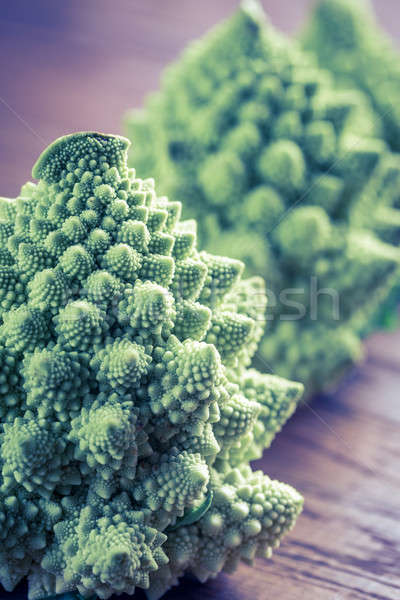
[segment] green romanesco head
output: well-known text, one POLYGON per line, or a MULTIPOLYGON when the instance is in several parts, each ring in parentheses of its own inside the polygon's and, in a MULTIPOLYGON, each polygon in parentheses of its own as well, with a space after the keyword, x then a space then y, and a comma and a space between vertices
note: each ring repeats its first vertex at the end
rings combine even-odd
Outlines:
MULTIPOLYGON (((336 86, 346 90, 361 90, 369 99, 375 111, 373 118, 381 126, 383 135, 389 146, 396 152, 400 152, 400 55, 387 34, 382 30, 374 17, 372 4, 366 0, 318 0, 301 37, 302 46, 315 56, 319 64, 330 71, 334 78, 336 86)), ((400 219, 399 208, 400 185, 399 166, 397 158, 387 157, 382 187, 378 191, 380 198, 386 198, 377 211, 374 195, 364 194, 362 200, 355 205, 354 215, 355 221, 365 226, 371 225, 371 214, 375 215, 373 228, 382 239, 398 244, 400 219)), ((400 282, 378 311, 376 322, 384 326, 398 325, 398 303, 400 296, 400 282)))
POLYGON ((158 598, 188 570, 203 580, 254 556, 269 555, 284 533, 293 526, 303 500, 292 488, 250 470, 248 463, 263 452, 295 408, 303 386, 247 368, 263 332, 266 299, 263 283, 260 278, 242 279, 243 263, 196 249, 196 222, 180 220, 181 204, 156 195, 152 179, 140 180, 126 162, 129 142, 125 138, 97 133, 77 133, 56 140, 40 157, 32 172, 39 182, 23 185, 19 198, 0 200, 0 367, 0 583, 9 591, 27 576, 31 600, 69 591, 102 598, 125 592, 132 594, 136 586, 147 589, 149 598, 158 598))
MULTIPOLYGON (((329 73, 323 70, 296 44, 290 42, 271 27, 256 2, 246 1, 234 16, 191 45, 179 60, 166 71, 161 91, 150 98, 144 112, 133 111, 126 118, 126 129, 138 142, 131 151, 131 160, 145 173, 155 172, 161 189, 182 201, 185 216, 197 218, 201 240, 208 251, 235 256, 245 262, 249 274, 264 275, 269 290, 268 325, 255 364, 262 369, 301 380, 309 393, 328 387, 342 372, 344 368, 362 356, 361 340, 378 307, 398 280, 400 254, 396 246, 400 236, 399 200, 400 178, 400 156, 389 151, 369 97, 358 89, 339 89, 329 73)), ((333 61, 338 55, 322 34, 322 47, 333 61)), ((349 30, 335 25, 335 34, 352 37, 349 30)), ((327 0, 322 6, 336 4, 327 0)))
POLYGON ((400 151, 400 75, 399 54, 390 38, 380 27, 374 17, 372 5, 369 0, 318 0, 307 24, 301 36, 301 43, 309 51, 315 55, 320 65, 332 72, 338 85, 345 89, 359 88, 366 93, 376 111, 375 118, 383 127, 385 137, 392 148, 396 151, 400 151))

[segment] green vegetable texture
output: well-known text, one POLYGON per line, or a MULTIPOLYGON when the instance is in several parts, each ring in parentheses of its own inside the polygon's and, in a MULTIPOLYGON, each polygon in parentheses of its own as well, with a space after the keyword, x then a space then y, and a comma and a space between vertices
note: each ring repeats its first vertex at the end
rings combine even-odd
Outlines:
POLYGON ((329 72, 319 69, 309 55, 274 30, 256 2, 246 1, 232 17, 189 46, 178 62, 167 69, 160 92, 152 95, 143 111, 131 111, 126 118, 126 132, 138 142, 132 147, 131 160, 145 173, 156 172, 161 191, 182 201, 184 215, 198 219, 200 240, 209 252, 228 253, 245 261, 248 273, 264 276, 269 292, 267 329, 254 363, 261 369, 303 381, 307 395, 333 385, 347 366, 362 356, 362 339, 377 309, 398 280, 400 253, 393 241, 400 233, 400 218, 393 219, 389 208, 398 197, 400 173, 399 156, 388 150, 368 97, 358 90, 338 90, 329 72), (385 228, 391 231, 386 243, 377 231, 385 228))
POLYGON ((250 469, 249 461, 259 457, 294 410, 303 386, 248 368, 264 327, 265 291, 261 278, 242 279, 242 262, 196 249, 196 223, 180 220, 181 203, 156 196, 153 179, 141 180, 127 165, 128 139, 89 131, 59 138, 45 150, 32 170, 39 183, 26 183, 17 199, 0 199, 0 359, 1 363, 0 410, 0 582, 9 591, 27 576, 30 600, 61 594, 104 597, 145 588, 149 599, 156 600, 187 571, 204 581, 223 570, 232 571, 240 560, 251 563, 255 556, 269 556, 284 534, 292 528, 302 507, 302 496, 291 487, 250 469))
POLYGON ((302 46, 314 54, 319 64, 333 73, 337 83, 345 89, 359 88, 365 92, 371 101, 383 128, 385 138, 393 149, 400 151, 400 54, 389 37, 381 28, 375 20, 371 3, 367 0, 318 0, 311 14, 309 21, 301 35, 302 46))
MULTIPOLYGON (((400 54, 384 31, 379 26, 374 17, 371 3, 366 0, 318 0, 309 20, 301 36, 301 42, 304 48, 313 53, 319 64, 333 74, 336 85, 345 90, 361 89, 368 97, 375 111, 374 119, 379 125, 383 136, 390 148, 395 151, 400 151, 400 54)), ((386 202, 382 203, 379 211, 373 210, 374 197, 369 202, 366 194, 364 203, 359 203, 355 216, 361 225, 373 227, 381 239, 398 245, 400 241, 399 225, 400 221, 400 181, 398 160, 392 163, 392 175, 385 185, 393 185, 393 193, 385 195, 386 202), (375 222, 371 222, 372 215, 375 222)), ((387 325, 398 324, 397 307, 400 297, 400 285, 398 285, 380 311, 379 316, 382 323, 387 325)))
POLYGON ((166 70, 161 91, 151 96, 144 110, 129 112, 125 123, 128 136, 137 139, 130 158, 146 175, 155 172, 162 192, 182 201, 185 216, 197 218, 200 238, 207 251, 232 255, 245 261, 247 273, 264 276, 269 292, 267 329, 254 363, 261 368, 303 381, 308 394, 331 387, 348 365, 362 357, 362 339, 379 305, 389 294, 399 276, 399 251, 393 241, 400 234, 400 220, 389 210, 399 195, 400 157, 389 150, 369 99, 361 90, 338 90, 330 73, 317 67, 313 58, 273 29, 257 2, 246 1, 232 17, 189 46, 178 62, 166 70), (377 230, 386 228, 390 234, 385 242, 377 230))

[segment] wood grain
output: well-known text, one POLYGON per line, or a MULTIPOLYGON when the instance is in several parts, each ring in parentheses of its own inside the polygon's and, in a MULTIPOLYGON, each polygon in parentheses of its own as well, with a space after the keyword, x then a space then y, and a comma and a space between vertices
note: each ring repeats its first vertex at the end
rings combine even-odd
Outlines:
MULTIPOLYGON (((257 465, 271 476, 292 484, 306 496, 305 509, 296 527, 270 561, 256 561, 254 568, 243 566, 232 576, 223 575, 204 585, 188 580, 165 596, 165 600, 323 600, 400 600, 400 333, 376 335, 368 341, 368 360, 352 372, 335 395, 318 398, 298 412, 257 465)), ((120 115, 131 106, 140 106, 146 92, 156 88, 163 66, 178 55, 189 40, 200 35, 234 9, 236 0, 120 0, 114 3, 103 0, 74 0, 64 3, 46 0, 8 2, 0 17, 0 166, 2 194, 16 195, 21 184, 30 177, 30 168, 45 145, 58 136, 74 130, 91 129, 120 132, 120 115)), ((296 29, 309 0, 270 0, 264 2, 273 22, 289 32, 296 29)), ((393 35, 400 35, 399 6, 396 0, 376 1, 377 13, 393 35)), ((0 600, 26 599, 26 590, 22 587, 12 594, 0 593, 0 600)), ((141 592, 134 597, 138 600, 144 597, 141 592)))

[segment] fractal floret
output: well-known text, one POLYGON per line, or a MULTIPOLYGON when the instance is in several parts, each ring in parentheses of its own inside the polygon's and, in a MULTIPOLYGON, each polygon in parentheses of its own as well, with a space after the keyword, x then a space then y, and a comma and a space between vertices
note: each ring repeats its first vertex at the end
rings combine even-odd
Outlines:
POLYGON ((240 560, 251 562, 254 557, 269 556, 300 513, 303 499, 293 488, 250 469, 248 462, 262 454, 295 408, 303 386, 248 368, 263 330, 265 291, 260 278, 242 279, 242 262, 196 250, 195 221, 180 221, 181 203, 156 196, 153 179, 141 180, 127 165, 128 139, 97 133, 77 133, 56 140, 40 157, 32 172, 38 183, 25 183, 18 198, 0 200, 0 314, 1 401, 0 406, 0 582, 9 591, 27 576, 30 600, 71 592, 103 598, 144 588, 152 600, 157 599, 184 574, 190 571, 204 581, 222 569, 231 570, 240 560))
MULTIPOLYGON (((375 112, 372 118, 392 151, 400 152, 400 54, 388 37, 380 28, 375 19, 371 4, 368 0, 319 0, 301 37, 302 45, 315 56, 319 64, 331 72, 337 86, 350 92, 355 89, 362 90, 368 97, 375 112)), ((378 189, 380 208, 376 211, 376 195, 365 194, 362 202, 357 203, 354 212, 354 222, 371 227, 381 239, 398 245, 400 241, 399 227, 400 221, 400 184, 399 167, 397 161, 392 161, 390 172, 384 181, 384 190, 378 189), (390 194, 386 192, 389 185, 393 188, 390 194)), ((400 296, 400 282, 379 312, 381 323, 389 325, 398 325, 398 312, 397 307, 400 296)))
POLYGON ((301 37, 302 45, 316 56, 319 64, 332 72, 338 84, 344 89, 360 88, 369 96, 376 113, 376 120, 382 124, 385 138, 393 149, 400 151, 400 54, 389 37, 375 21, 372 6, 370 0, 319 0, 301 37))
POLYGON ((271 28, 258 3, 246 1, 234 16, 185 50, 181 60, 167 70, 161 91, 151 97, 144 111, 132 111, 126 118, 127 133, 139 141, 130 155, 145 174, 155 167, 161 191, 172 195, 183 202, 184 215, 197 218, 201 240, 208 251, 232 255, 244 261, 249 274, 263 275, 269 288, 268 325, 255 366, 303 381, 308 394, 332 386, 346 367, 362 356, 361 340, 378 306, 394 286, 399 272, 399 251, 393 241, 400 232, 400 219, 390 210, 398 196, 400 180, 400 159, 387 148, 368 97, 360 90, 337 90, 330 74, 317 67, 312 57, 271 28), (384 227, 391 234, 385 239, 375 233, 384 227))

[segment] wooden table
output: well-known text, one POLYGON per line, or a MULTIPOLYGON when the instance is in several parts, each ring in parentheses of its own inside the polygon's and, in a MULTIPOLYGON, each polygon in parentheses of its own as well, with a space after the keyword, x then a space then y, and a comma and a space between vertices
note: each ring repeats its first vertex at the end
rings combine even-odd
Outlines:
MULTIPOLYGON (((292 484, 306 496, 305 509, 296 527, 270 561, 257 561, 252 569, 243 565, 233 576, 222 575, 204 586, 188 581, 166 595, 164 600, 400 600, 400 337, 399 333, 371 337, 368 344, 369 359, 351 373, 334 396, 320 398, 298 412, 257 465, 271 476, 292 484)), ((146 92, 157 87, 161 68, 177 55, 187 42, 233 10, 236 0, 119 0, 115 3, 104 0, 74 0, 64 3, 51 0, 5 2, 0 20, 0 156, 1 194, 14 195, 30 174, 30 168, 44 146, 58 136, 74 130, 95 129, 112 132, 120 132, 120 115, 131 106, 139 106, 146 92)), ((303 14, 308 0, 270 0, 264 2, 274 23, 287 30, 294 30, 303 14)), ((399 7, 395 0, 375 2, 381 18, 393 34, 400 34, 399 7)), ((20 590, 12 594, 0 593, 0 600, 25 599, 25 592, 20 590)))

